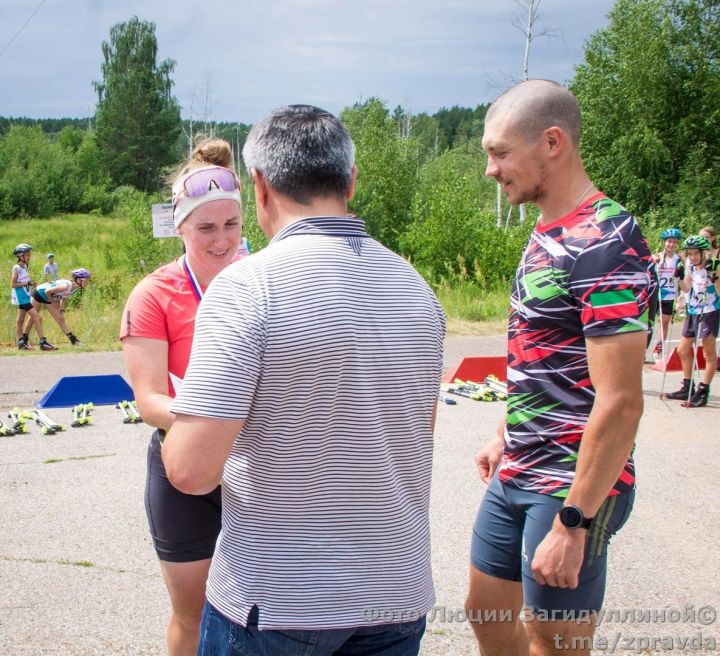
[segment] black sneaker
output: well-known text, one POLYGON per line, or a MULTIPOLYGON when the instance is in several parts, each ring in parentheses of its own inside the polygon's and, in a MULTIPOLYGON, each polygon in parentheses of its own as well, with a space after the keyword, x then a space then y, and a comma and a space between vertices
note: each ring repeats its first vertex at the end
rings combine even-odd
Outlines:
POLYGON ((67 334, 67 336, 72 345, 82 345, 82 342, 71 332, 67 334))
POLYGON ((683 383, 681 388, 675 392, 669 393, 665 395, 665 398, 674 400, 678 400, 687 401, 689 397, 695 394, 695 386, 693 382, 689 379, 684 379, 683 383))
POLYGON ((40 349, 44 351, 50 351, 57 350, 57 348, 48 342, 46 338, 44 338, 44 337, 40 339, 39 344, 40 349))
POLYGON ((17 345, 19 350, 31 350, 32 348, 29 344, 27 340, 24 338, 22 338, 17 341, 17 345))
POLYGON ((707 405, 710 388, 703 383, 699 383, 697 389, 690 399, 685 405, 688 407, 702 407, 707 405))

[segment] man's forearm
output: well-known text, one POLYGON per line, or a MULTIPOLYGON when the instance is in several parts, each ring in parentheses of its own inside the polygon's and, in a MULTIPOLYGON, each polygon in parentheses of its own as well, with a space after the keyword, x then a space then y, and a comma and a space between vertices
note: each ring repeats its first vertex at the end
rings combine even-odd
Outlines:
POLYGON ((177 415, 163 443, 162 456, 168 478, 173 485, 182 492, 195 495, 210 493, 222 479, 224 466, 235 438, 244 425, 244 420, 228 420, 182 415, 177 415))

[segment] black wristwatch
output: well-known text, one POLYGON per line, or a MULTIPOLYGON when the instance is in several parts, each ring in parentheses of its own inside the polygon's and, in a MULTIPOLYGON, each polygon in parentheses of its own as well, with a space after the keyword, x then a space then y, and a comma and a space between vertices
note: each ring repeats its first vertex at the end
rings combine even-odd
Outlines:
POLYGON ((589 529, 594 518, 585 518, 580 508, 572 505, 565 505, 558 512, 559 519, 564 526, 570 528, 580 528, 589 529))

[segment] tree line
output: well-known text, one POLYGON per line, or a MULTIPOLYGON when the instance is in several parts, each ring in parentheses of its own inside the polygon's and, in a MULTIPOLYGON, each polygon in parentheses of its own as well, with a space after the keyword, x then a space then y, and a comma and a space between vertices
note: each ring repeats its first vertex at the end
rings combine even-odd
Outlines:
MULTIPOLYGON (((717 218, 716 192, 720 182, 720 111, 720 4, 715 0, 618 0, 609 15, 609 24, 586 42, 583 62, 576 67, 570 86, 583 108, 582 150, 589 174, 600 188, 639 216, 650 238, 661 227, 676 225, 690 231, 717 218)), ((148 203, 163 199, 165 175, 184 157, 198 132, 225 138, 239 152, 250 126, 242 123, 181 120, 179 106, 172 93, 173 60, 158 61, 154 24, 135 18, 113 27, 103 47, 102 80, 95 83, 98 100, 95 116, 85 119, 0 119, 0 218, 46 216, 59 212, 109 212, 121 205, 126 208, 133 188, 147 198, 129 204, 138 208, 137 229, 146 231, 141 241, 150 250, 148 203)), ((533 213, 525 223, 507 204, 501 207, 505 227, 497 228, 495 183, 484 178, 485 158, 480 143, 487 103, 474 108, 450 107, 431 114, 413 114, 401 106, 393 108, 372 97, 340 112, 356 143, 360 178, 350 210, 364 218, 371 234, 412 261, 431 280, 462 278, 486 287, 504 283, 513 273, 518 254, 531 228, 533 213)), ((247 232, 256 248, 265 242, 255 223, 251 183, 246 181, 245 203, 247 232)))

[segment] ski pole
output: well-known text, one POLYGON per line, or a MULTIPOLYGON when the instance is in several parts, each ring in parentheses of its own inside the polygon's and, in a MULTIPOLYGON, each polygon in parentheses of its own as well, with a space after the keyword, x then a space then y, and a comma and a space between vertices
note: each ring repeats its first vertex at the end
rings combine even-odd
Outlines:
MULTIPOLYGON (((667 373, 669 357, 666 359, 664 351, 663 354, 663 376, 661 385, 660 398, 661 400, 664 395, 664 390, 667 373)), ((670 316, 670 321, 668 331, 668 347, 670 346, 674 323, 676 307, 677 306, 673 305, 673 310, 670 316)))
POLYGON ((693 359, 691 373, 690 384, 688 388, 688 395, 686 400, 683 404, 684 407, 689 408, 689 405, 692 394, 695 378, 695 372, 699 367, 697 353, 700 330, 702 325, 702 314, 700 318, 696 332, 693 349, 693 359))
POLYGON ((658 312, 660 324, 661 350, 661 356, 664 362, 665 354, 665 335, 663 319, 662 300, 662 296, 661 289, 658 289, 658 312))
MULTIPOLYGON (((698 344, 704 316, 704 314, 700 314, 696 330, 693 349, 693 358, 691 372, 690 384, 688 388, 688 395, 686 400, 683 404, 684 407, 689 408, 690 401, 694 384, 695 376, 695 372, 699 369, 698 356, 698 344)), ((703 303, 697 306, 701 309, 703 309, 704 303, 704 294, 703 297, 703 303)))

